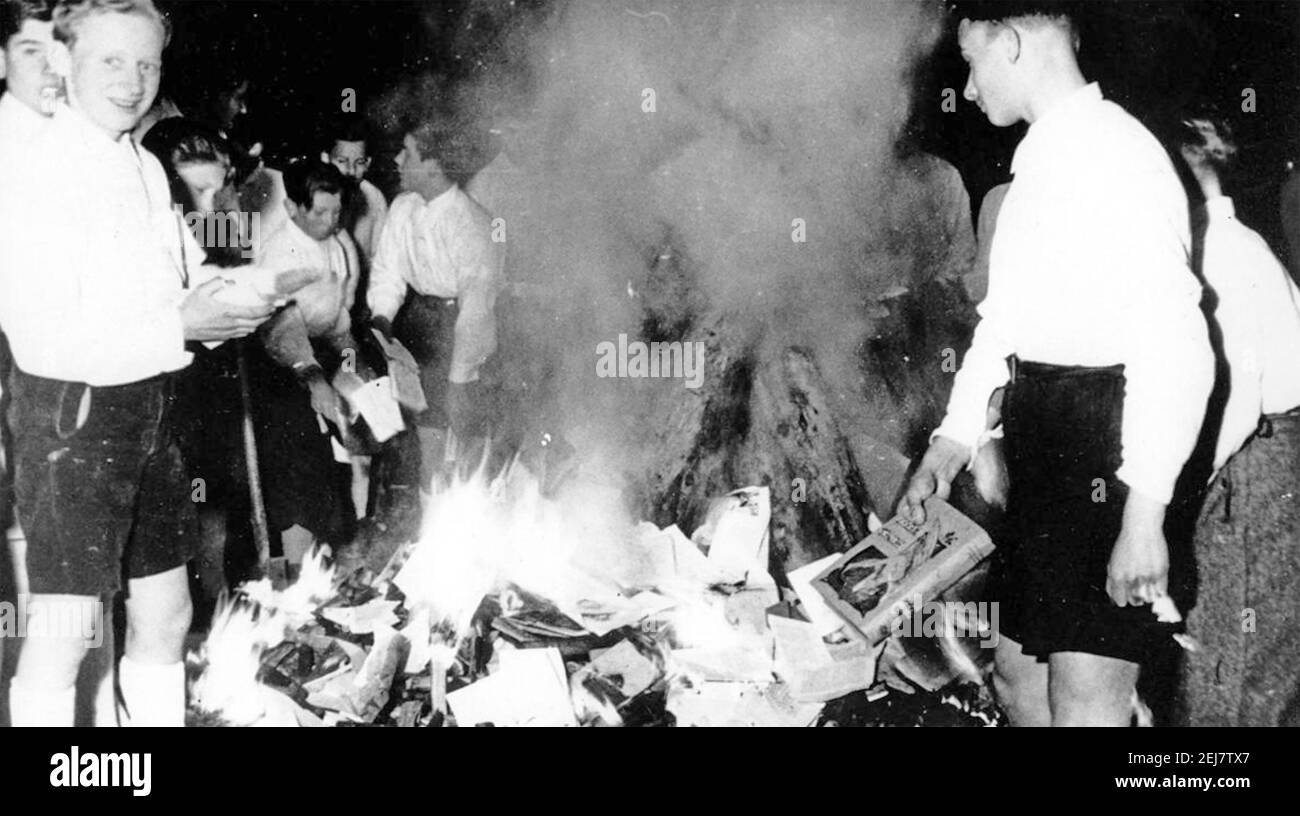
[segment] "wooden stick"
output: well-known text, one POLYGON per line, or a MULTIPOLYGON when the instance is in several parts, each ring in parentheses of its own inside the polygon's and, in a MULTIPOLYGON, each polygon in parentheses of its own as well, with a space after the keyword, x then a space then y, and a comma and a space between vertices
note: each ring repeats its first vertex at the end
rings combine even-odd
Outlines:
POLYGON ((244 338, 237 341, 237 359, 241 401, 243 413, 242 420, 242 432, 250 495, 252 524, 259 555, 259 565, 265 570, 269 569, 270 559, 270 538, 261 482, 252 412, 252 402, 244 338))

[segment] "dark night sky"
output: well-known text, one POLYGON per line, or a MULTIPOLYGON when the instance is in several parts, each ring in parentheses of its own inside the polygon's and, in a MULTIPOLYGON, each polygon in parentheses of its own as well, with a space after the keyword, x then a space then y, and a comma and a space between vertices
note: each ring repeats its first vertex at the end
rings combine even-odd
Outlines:
MULTIPOLYGON (((169 53, 168 82, 182 100, 188 89, 232 69, 247 73, 255 81, 250 124, 273 150, 286 144, 296 152, 319 118, 338 109, 342 89, 355 88, 363 111, 399 80, 416 74, 467 75, 492 62, 498 38, 495 23, 520 9, 546 6, 547 0, 420 2, 414 0, 240 1, 176 0, 165 4, 176 23, 176 37, 169 53)), ((1212 98, 1229 110, 1239 110, 1245 87, 1256 90, 1256 112, 1237 117, 1245 161, 1238 206, 1268 235, 1276 229, 1272 200, 1284 162, 1300 152, 1300 0, 1095 0, 1084 5, 1082 60, 1088 77, 1099 80, 1108 95, 1148 122, 1196 94, 1212 98)), ((938 101, 945 86, 961 91, 966 71, 950 38, 920 71, 916 133, 923 145, 958 165, 976 202, 988 187, 1004 179, 1009 158, 1023 129, 996 130, 974 108, 962 100, 956 113, 940 114, 938 101)))

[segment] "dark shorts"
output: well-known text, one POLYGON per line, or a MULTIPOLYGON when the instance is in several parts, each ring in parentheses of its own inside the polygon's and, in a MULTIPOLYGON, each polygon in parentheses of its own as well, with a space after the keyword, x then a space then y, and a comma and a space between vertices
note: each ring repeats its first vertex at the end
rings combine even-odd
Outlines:
POLYGON ((148 577, 182 566, 190 559, 196 540, 196 515, 185 465, 171 432, 172 374, 121 386, 99 387, 35 377, 16 370, 10 381, 12 396, 8 418, 14 437, 14 475, 18 517, 28 541, 27 565, 32 593, 100 595, 118 591, 126 579, 148 577), (78 428, 78 413, 88 393, 89 411, 78 428))
POLYGON ((1020 643, 1025 653, 1044 661, 1054 652, 1081 652, 1141 663, 1156 648, 1172 646, 1173 626, 1158 623, 1148 607, 1116 607, 1105 591, 1110 556, 1121 528, 1127 487, 1114 476, 1121 462, 1121 436, 1125 379, 1122 366, 1103 368, 1068 367, 1019 362, 1007 391, 1002 414, 1010 484, 1005 537, 995 552, 990 571, 988 597, 1000 603, 1000 633, 1020 643))

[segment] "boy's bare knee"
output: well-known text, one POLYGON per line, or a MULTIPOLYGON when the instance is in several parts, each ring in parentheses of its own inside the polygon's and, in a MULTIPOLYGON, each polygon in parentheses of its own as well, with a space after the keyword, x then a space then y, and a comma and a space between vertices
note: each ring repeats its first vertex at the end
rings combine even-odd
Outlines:
POLYGON ((169 597, 162 603, 155 597, 150 603, 133 606, 128 602, 127 633, 127 648, 129 653, 136 656, 149 655, 158 662, 173 656, 178 660, 192 621, 193 609, 189 594, 187 592, 169 597))
POLYGON ((1051 656, 1050 701, 1053 726, 1102 726, 1125 727, 1131 724, 1133 713, 1133 701, 1138 668, 1136 664, 1114 658, 1078 653, 1058 653, 1051 656))
POLYGON ((999 643, 992 677, 995 694, 999 704, 1013 725, 1025 727, 1042 727, 1050 724, 1050 711, 1047 700, 1047 668, 1035 659, 1023 654, 1018 644, 1005 638, 999 643))

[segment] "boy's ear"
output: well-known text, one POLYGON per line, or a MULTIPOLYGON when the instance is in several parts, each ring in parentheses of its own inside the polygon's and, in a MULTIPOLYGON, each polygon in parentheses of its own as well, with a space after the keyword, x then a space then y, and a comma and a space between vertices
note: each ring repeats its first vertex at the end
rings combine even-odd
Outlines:
POLYGON ((66 44, 56 40, 49 46, 48 59, 51 71, 65 78, 70 77, 72 64, 70 50, 66 44))
POLYGON ((284 207, 290 219, 296 218, 298 214, 298 205, 289 198, 287 196, 284 200, 284 207))
POLYGON ((1011 63, 1017 63, 1021 55, 1022 47, 1022 39, 1019 30, 1009 23, 1000 23, 996 25, 996 35, 998 39, 999 47, 1003 48, 1011 63))
POLYGON ((328 152, 322 151, 320 155, 321 162, 328 164, 332 164, 332 161, 328 152))

